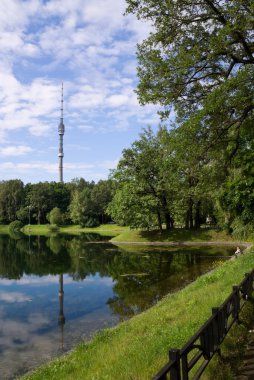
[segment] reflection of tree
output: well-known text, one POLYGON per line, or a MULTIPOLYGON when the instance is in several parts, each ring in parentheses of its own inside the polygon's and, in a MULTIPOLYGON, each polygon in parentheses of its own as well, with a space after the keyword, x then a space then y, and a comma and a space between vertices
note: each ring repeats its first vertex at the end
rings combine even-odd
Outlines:
POLYGON ((86 276, 90 275, 94 275, 98 272, 102 276, 110 276, 110 272, 109 269, 111 260, 112 262, 112 258, 116 253, 115 249, 113 255, 111 251, 107 251, 107 249, 113 247, 109 244, 86 244, 88 239, 84 240, 82 236, 80 237, 76 237, 71 240, 68 245, 68 251, 71 257, 71 264, 70 273, 72 277, 76 280, 83 280, 86 276))
POLYGON ((70 258, 66 250, 63 247, 57 255, 52 252, 46 243, 47 243, 47 239, 41 237, 39 241, 36 237, 30 237, 30 245, 28 238, 18 240, 14 240, 6 236, 0 236, 0 276, 11 279, 18 279, 22 277, 24 273, 29 274, 39 275, 39 276, 51 274, 57 274, 67 272, 70 266, 70 258))
POLYGON ((193 248, 191 253, 176 249, 173 255, 166 252, 159 252, 155 253, 143 251, 142 255, 131 253, 119 255, 114 258, 111 268, 113 276, 116 282, 113 288, 115 294, 114 297, 108 300, 108 304, 114 314, 118 315, 122 319, 132 316, 146 309, 169 292, 174 291, 178 288, 182 287, 196 278, 209 268, 211 264, 211 260, 207 261, 202 260, 200 254, 200 250, 193 248))
MULTIPOLYGON (((113 290, 114 296, 108 300, 108 304, 113 313, 124 319, 144 310, 166 294, 173 291, 191 281, 209 268, 213 260, 202 260, 202 254, 216 254, 216 248, 192 248, 186 251, 181 248, 170 249, 170 253, 164 248, 151 249, 147 248, 138 249, 137 247, 126 250, 120 249, 108 243, 100 244, 92 244, 100 239, 95 235, 68 236, 59 235, 48 237, 33 237, 14 240, 7 236, 1 235, 0 240, 0 277, 15 279, 21 278, 24 273, 38 275, 59 274, 68 273, 76 281, 83 281, 87 276, 98 274, 102 277, 111 277, 114 281, 113 290)), ((222 249, 217 249, 221 256, 222 249)))

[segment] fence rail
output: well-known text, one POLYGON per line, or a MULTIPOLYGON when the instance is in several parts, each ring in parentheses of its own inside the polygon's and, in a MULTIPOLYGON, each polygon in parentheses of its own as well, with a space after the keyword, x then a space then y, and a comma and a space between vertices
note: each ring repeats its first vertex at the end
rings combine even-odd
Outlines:
POLYGON ((239 322, 239 314, 246 301, 253 291, 254 271, 246 273, 244 278, 238 286, 233 286, 232 292, 226 300, 218 307, 212 309, 212 315, 184 346, 181 350, 174 348, 169 351, 169 362, 154 376, 153 380, 188 380, 190 379, 195 380, 199 379, 211 359, 216 352, 220 352, 220 345, 230 329, 235 322, 239 322))

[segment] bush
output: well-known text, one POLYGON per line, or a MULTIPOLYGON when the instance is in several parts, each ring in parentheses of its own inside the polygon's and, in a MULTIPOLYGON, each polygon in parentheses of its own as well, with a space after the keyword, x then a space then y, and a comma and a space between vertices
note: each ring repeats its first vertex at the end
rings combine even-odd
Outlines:
POLYGON ((81 222, 81 227, 83 227, 90 228, 99 226, 100 224, 98 219, 93 217, 84 217, 82 223, 81 222))
POLYGON ((50 232, 53 233, 57 233, 59 231, 59 227, 55 224, 50 224, 49 227, 48 226, 50 232))
POLYGON ((253 238, 254 232, 254 227, 252 223, 244 224, 240 219, 236 218, 232 224, 231 226, 233 231, 232 234, 235 239, 244 240, 248 239, 253 238))
POLYGON ((16 232, 21 230, 23 226, 23 223, 21 221, 17 220, 14 221, 9 224, 9 231, 12 232, 16 232))
POLYGON ((56 208, 53 208, 47 216, 47 218, 49 221, 51 225, 61 225, 63 222, 63 216, 61 210, 59 208, 55 207, 56 208))

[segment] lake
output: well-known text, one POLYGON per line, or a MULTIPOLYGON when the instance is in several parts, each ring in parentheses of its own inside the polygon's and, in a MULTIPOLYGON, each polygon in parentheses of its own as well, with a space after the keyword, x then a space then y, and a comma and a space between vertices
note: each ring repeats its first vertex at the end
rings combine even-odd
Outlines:
POLYGON ((207 247, 127 246, 118 247, 108 242, 109 237, 92 234, 82 234, 78 236, 61 235, 48 237, 0 236, 0 353, 0 366, 1 380, 14 379, 40 364, 69 350, 80 341, 89 339, 98 330, 112 326, 137 314, 152 306, 167 293, 176 291, 233 254, 236 247, 207 247))

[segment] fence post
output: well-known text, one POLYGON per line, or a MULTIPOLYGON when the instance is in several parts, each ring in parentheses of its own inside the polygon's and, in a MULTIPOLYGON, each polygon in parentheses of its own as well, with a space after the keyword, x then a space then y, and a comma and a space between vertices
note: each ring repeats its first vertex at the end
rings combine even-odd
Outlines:
POLYGON ((213 325, 213 352, 217 350, 220 343, 221 336, 220 335, 221 328, 220 327, 220 320, 219 309, 218 307, 214 307, 213 309, 212 307, 212 314, 214 317, 212 327, 213 325))
POLYGON ((233 317, 239 324, 239 319, 240 305, 240 301, 239 286, 235 286, 237 285, 233 286, 233 292, 235 293, 233 301, 234 306, 233 313, 233 317))
POLYGON ((181 376, 180 357, 180 350, 176 348, 169 350, 169 358, 173 363, 173 365, 171 369, 170 370, 170 380, 181 380, 181 376))

